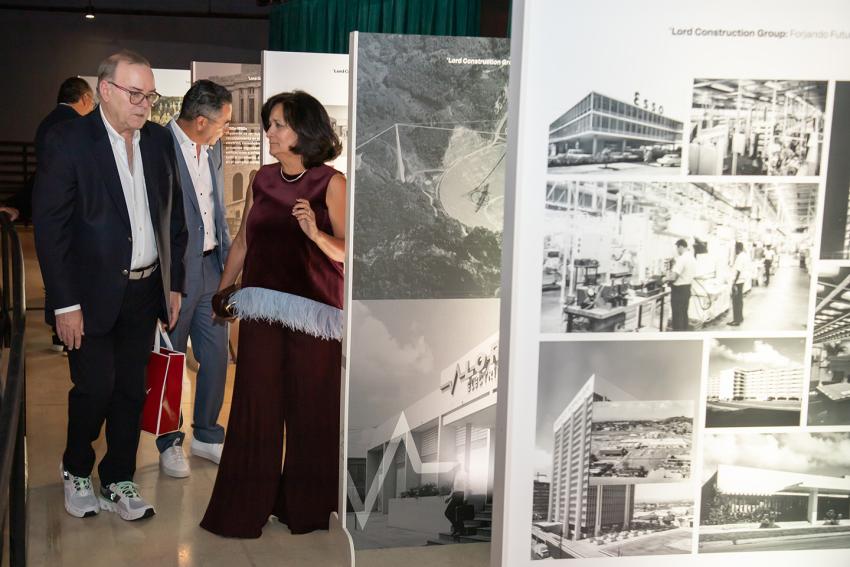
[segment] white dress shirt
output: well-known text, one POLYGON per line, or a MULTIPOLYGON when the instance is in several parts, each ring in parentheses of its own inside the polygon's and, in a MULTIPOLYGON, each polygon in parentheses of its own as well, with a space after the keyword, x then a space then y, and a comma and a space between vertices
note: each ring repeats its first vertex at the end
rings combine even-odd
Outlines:
POLYGON ((691 251, 686 250, 683 254, 676 256, 672 272, 676 275, 676 279, 672 283, 673 286, 692 285, 696 270, 696 261, 691 251))
POLYGON ((200 156, 196 145, 173 119, 169 124, 178 141, 191 178, 203 222, 204 236, 203 251, 210 251, 218 244, 215 229, 214 204, 212 193, 212 178, 209 160, 209 145, 200 145, 200 156))
MULTIPOLYGON (((140 134, 138 130, 134 132, 132 141, 133 167, 131 172, 124 138, 116 131, 108 121, 100 108, 101 117, 107 132, 118 172, 126 204, 132 232, 132 249, 129 270, 136 270, 150 266, 157 261, 158 255, 149 207, 140 146, 140 134)), ((55 309, 56 315, 81 309, 78 303, 77 305, 55 309)))

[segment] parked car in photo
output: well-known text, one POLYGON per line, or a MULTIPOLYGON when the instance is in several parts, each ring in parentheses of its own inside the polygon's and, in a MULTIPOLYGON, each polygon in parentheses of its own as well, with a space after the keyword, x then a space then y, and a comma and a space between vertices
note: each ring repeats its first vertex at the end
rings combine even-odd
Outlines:
POLYGON ((677 154, 665 154, 655 162, 662 166, 681 167, 681 156, 677 154))
POLYGON ((569 149, 565 156, 567 165, 573 165, 591 163, 593 159, 593 155, 585 152, 579 149, 569 149))

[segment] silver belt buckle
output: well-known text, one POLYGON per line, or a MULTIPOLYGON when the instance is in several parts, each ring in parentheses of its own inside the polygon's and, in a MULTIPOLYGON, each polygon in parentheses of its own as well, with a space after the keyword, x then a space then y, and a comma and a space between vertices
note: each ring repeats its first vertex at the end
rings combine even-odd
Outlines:
POLYGON ((154 273, 158 266, 158 263, 156 263, 151 266, 140 270, 130 271, 128 276, 130 280, 137 280, 144 279, 148 277, 154 273))

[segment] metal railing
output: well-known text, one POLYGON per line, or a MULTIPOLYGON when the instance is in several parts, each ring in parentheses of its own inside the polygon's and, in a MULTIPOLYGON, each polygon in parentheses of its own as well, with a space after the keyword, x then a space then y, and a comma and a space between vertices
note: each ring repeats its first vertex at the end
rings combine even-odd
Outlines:
MULTIPOLYGON (((0 222, 2 254, 2 293, 0 309, 0 340, 4 351, 9 356, 6 377, 0 377, 0 529, 0 534, 5 534, 8 522, 9 550, 9 564, 13 567, 22 567, 26 565, 26 521, 25 384, 26 375, 24 346, 25 316, 24 268, 22 249, 18 235, 7 214, 0 212, 0 222)), ((4 557, 5 535, 0 540, 0 564, 4 557)))
POLYGON ((32 142, 6 141, 0 141, 0 197, 10 197, 25 187, 27 183, 36 171, 36 160, 35 147, 32 142))

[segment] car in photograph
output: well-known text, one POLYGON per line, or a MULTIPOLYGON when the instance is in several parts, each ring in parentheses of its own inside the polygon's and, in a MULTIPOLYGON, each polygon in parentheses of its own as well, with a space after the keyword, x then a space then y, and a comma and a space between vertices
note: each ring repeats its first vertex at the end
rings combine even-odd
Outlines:
POLYGON ((590 163, 593 161, 593 155, 589 153, 584 152, 579 149, 568 149, 565 155, 565 160, 567 165, 574 165, 590 163))
POLYGON ((666 154, 658 159, 656 163, 664 167, 666 166, 675 167, 681 167, 681 156, 677 154, 666 154))

